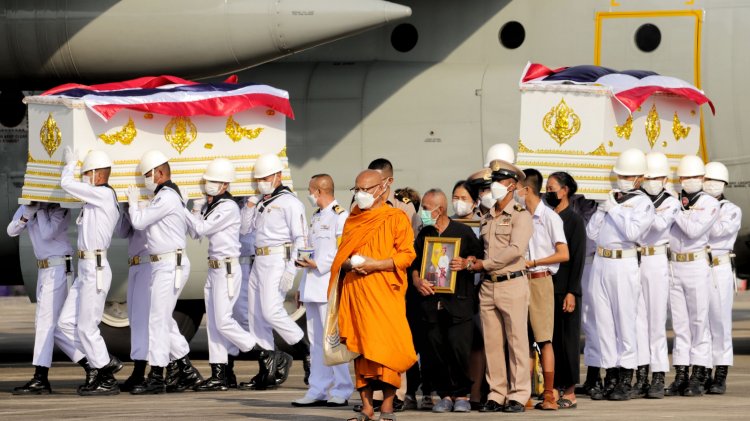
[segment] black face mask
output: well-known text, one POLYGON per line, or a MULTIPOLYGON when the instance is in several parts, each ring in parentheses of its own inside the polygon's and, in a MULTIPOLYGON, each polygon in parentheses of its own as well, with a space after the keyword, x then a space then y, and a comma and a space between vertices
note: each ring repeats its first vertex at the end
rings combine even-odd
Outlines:
POLYGON ((546 203, 553 208, 557 207, 560 203, 561 199, 557 197, 558 192, 546 192, 544 198, 546 203))

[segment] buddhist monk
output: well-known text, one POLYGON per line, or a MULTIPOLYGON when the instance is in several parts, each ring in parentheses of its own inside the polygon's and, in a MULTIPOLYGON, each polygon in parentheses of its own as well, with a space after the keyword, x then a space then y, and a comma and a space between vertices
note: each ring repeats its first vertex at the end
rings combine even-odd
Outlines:
POLYGON ((355 206, 345 224, 340 246, 332 266, 330 288, 340 286, 339 329, 341 340, 349 350, 361 355, 354 360, 356 385, 363 403, 361 412, 351 420, 364 421, 374 418, 373 390, 382 390, 384 398, 381 408, 380 419, 394 421, 393 402, 396 390, 400 387, 402 374, 415 363, 416 358, 405 310, 405 295, 408 283, 406 271, 415 257, 413 232, 409 221, 403 211, 386 205, 388 186, 384 182, 380 173, 374 170, 365 170, 358 175, 353 190, 355 194, 355 206))

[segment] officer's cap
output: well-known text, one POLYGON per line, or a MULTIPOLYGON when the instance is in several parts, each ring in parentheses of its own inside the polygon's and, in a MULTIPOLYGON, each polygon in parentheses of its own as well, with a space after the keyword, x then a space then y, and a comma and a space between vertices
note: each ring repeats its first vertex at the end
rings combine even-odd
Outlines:
POLYGON ((521 169, 514 165, 506 161, 497 159, 490 162, 489 168, 492 172, 492 181, 498 181, 510 178, 512 178, 518 181, 522 181, 525 179, 525 175, 521 169))
POLYGON ((485 168, 469 176, 467 179, 468 184, 474 189, 478 191, 478 190, 485 189, 490 187, 492 182, 492 172, 489 168, 485 168))

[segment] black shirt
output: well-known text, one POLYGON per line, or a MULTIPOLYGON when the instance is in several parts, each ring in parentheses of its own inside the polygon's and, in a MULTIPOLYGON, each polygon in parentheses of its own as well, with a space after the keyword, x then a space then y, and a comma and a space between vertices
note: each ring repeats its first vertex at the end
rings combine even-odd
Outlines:
POLYGON ((585 261, 586 235, 585 223, 582 217, 573 210, 570 205, 559 214, 563 222, 564 233, 568 244, 569 254, 569 261, 561 263, 557 273, 553 276, 554 290, 555 294, 565 294, 570 293, 576 296, 581 296, 581 280, 585 261))

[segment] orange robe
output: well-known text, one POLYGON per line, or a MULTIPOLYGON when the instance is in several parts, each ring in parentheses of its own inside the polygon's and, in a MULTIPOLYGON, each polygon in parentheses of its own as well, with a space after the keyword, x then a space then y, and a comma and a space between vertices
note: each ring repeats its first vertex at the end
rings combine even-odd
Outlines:
POLYGON ((386 205, 365 211, 355 207, 345 224, 340 245, 332 266, 330 288, 338 284, 340 266, 352 255, 357 254, 379 260, 392 258, 395 266, 395 271, 378 271, 364 276, 353 272, 346 273, 341 286, 339 313, 339 331, 342 342, 352 351, 361 354, 355 361, 356 388, 360 389, 373 381, 387 383, 396 388, 400 387, 402 373, 409 369, 416 361, 416 355, 406 317, 405 296, 408 284, 407 269, 416 256, 413 245, 414 241, 411 225, 403 211, 386 205))

